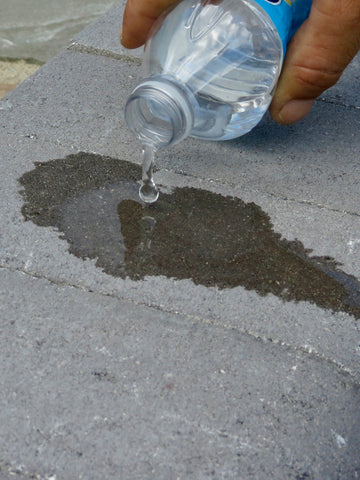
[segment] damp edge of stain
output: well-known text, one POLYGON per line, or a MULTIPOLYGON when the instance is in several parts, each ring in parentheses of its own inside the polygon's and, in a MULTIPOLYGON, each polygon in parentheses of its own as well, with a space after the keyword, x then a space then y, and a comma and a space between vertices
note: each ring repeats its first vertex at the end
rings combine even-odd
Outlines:
POLYGON ((223 289, 241 286, 262 296, 272 293, 284 301, 306 301, 328 310, 343 311, 360 319, 360 283, 356 278, 343 272, 332 257, 311 257, 309 251, 297 240, 290 242, 274 231, 269 215, 254 203, 245 203, 241 199, 191 187, 177 187, 170 193, 163 193, 154 205, 146 206, 139 201, 138 192, 141 167, 126 161, 91 153, 81 152, 63 158, 35 164, 34 169, 24 174, 19 180, 24 201, 22 212, 24 218, 42 227, 52 226, 57 228, 62 238, 68 242, 70 252, 80 258, 96 259, 96 265, 109 275, 139 280, 147 276, 163 275, 177 279, 190 279, 196 284, 223 289), (146 217, 152 218, 152 222, 142 220, 146 217))

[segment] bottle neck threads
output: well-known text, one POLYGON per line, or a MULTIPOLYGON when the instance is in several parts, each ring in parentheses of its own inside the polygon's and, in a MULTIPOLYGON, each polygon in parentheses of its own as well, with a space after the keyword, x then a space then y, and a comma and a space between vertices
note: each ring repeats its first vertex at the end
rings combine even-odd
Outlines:
POLYGON ((134 90, 127 101, 125 109, 125 118, 129 128, 138 139, 145 145, 150 145, 156 150, 179 142, 187 137, 190 133, 192 129, 194 121, 193 109, 191 102, 191 92, 184 86, 178 83, 176 80, 164 75, 157 75, 141 82, 134 90))

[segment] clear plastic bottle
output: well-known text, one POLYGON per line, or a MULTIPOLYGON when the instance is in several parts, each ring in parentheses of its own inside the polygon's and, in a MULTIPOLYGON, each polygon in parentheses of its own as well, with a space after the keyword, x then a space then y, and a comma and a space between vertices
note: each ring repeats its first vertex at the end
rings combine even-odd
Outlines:
POLYGON ((125 115, 128 126, 143 145, 145 162, 150 156, 150 152, 178 142, 189 136, 210 140, 226 140, 244 135, 257 125, 268 108, 281 68, 287 43, 292 33, 308 15, 312 0, 182 0, 172 11, 161 18, 145 47, 144 63, 146 78, 138 84, 127 101, 125 115))
POLYGON ((281 68, 287 41, 294 28, 306 18, 311 6, 311 0, 293 0, 293 6, 288 5, 289 0, 226 0, 210 2, 183 0, 160 21, 156 31, 146 44, 144 62, 147 78, 136 87, 127 102, 125 113, 128 126, 142 142, 152 144, 157 148, 177 142, 189 135, 208 140, 225 140, 240 136, 248 132, 259 122, 269 106, 281 68), (264 5, 278 14, 275 22, 264 9, 264 5), (295 22, 293 13, 300 13, 295 22))

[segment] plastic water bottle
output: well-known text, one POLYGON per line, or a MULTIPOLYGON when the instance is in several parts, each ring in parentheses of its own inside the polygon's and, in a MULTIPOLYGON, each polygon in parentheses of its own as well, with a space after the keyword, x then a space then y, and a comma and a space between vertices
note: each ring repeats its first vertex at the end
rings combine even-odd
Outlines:
MULTIPOLYGON (((210 140, 226 140, 244 135, 257 125, 268 108, 279 76, 288 41, 294 32, 306 18, 310 11, 312 0, 182 0, 176 7, 160 19, 155 27, 155 31, 146 44, 144 57, 145 79, 138 84, 128 99, 125 110, 126 121, 130 129, 143 144, 144 160, 143 181, 152 180, 151 158, 156 150, 178 142, 189 136, 210 140)), ((151 182, 146 185, 152 190, 151 182)))

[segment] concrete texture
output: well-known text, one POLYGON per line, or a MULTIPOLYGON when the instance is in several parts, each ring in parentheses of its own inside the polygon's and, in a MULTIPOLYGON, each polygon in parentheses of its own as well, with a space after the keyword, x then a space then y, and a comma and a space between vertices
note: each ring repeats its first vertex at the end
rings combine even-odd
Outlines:
MULTIPOLYGON (((124 101, 142 73, 137 51, 133 57, 116 45, 123 3, 79 35, 68 49, 55 57, 0 102, 1 179, 0 214, 1 409, 0 478, 43 479, 266 479, 354 479, 359 477, 360 420, 359 415, 360 348, 359 319, 343 311, 325 309, 310 301, 287 301, 274 294, 261 295, 240 285, 223 289, 195 284, 191 277, 180 280, 159 275, 136 280, 107 274, 97 265, 97 257, 69 254, 70 245, 59 227, 42 227, 21 215, 26 196, 19 180, 36 169, 34 162, 59 161, 79 152, 101 155, 105 179, 107 157, 139 163, 141 150, 125 127, 123 115, 124 101)), ((288 241, 297 239, 311 256, 335 258, 343 275, 356 286, 360 274, 359 141, 360 113, 359 93, 360 63, 357 57, 340 83, 319 99, 310 115, 297 125, 282 128, 267 118, 248 136, 227 143, 207 143, 189 139, 159 156, 156 178, 164 193, 178 187, 191 187, 241 199, 247 206, 253 202, 270 220, 273 230, 288 241)), ((80 194, 102 197, 110 223, 116 216, 117 196, 107 196, 109 182, 91 183, 80 194)), ((58 175, 47 180, 57 186, 66 176, 58 175)), ((84 179, 95 173, 84 165, 84 179)))
POLYGON ((160 479, 179 478, 199 479, 212 478, 355 478, 360 466, 358 454, 359 389, 350 378, 334 366, 306 353, 283 347, 220 327, 212 327, 179 314, 172 314, 67 286, 58 286, 45 280, 7 270, 0 270, 3 299, 1 358, 2 370, 1 389, 8 394, 1 399, 2 447, 3 462, 0 471, 4 475, 12 473, 22 478, 124 478, 160 479), (27 315, 18 316, 25 304, 27 315))

